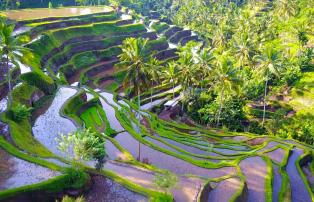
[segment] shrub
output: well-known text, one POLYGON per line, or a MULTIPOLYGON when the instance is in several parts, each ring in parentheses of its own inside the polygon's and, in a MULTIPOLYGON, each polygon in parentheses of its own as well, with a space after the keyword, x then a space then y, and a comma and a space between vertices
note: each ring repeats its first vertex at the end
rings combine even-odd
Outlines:
POLYGON ((85 184, 89 177, 89 175, 84 172, 80 167, 73 164, 73 167, 69 167, 65 169, 65 173, 67 176, 67 180, 64 184, 71 185, 72 188, 79 188, 83 186, 85 184))
POLYGON ((29 108, 24 105, 23 105, 19 103, 18 105, 13 107, 9 112, 9 116, 12 117, 10 118, 16 122, 20 122, 30 117, 32 108, 29 108))
POLYGON ((282 76, 281 77, 281 83, 287 83, 289 85, 293 84, 296 81, 300 78, 301 74, 300 68, 297 66, 288 66, 285 70, 282 76))
POLYGON ((83 160, 85 161, 93 159, 98 161, 97 165, 97 168, 101 168, 101 164, 102 166, 104 162, 103 160, 106 155, 105 146, 105 142, 97 133, 93 132, 88 128, 89 129, 84 129, 65 135, 61 134, 59 138, 55 138, 58 143, 58 149, 63 152, 69 154, 71 158, 73 157, 74 160, 79 161, 83 160))
POLYGON ((167 170, 165 174, 156 174, 154 178, 154 183, 156 187, 162 189, 167 193, 175 186, 177 186, 176 185, 178 181, 178 177, 174 174, 167 170))
POLYGON ((302 71, 310 71, 314 69, 314 65, 313 61, 314 55, 314 49, 312 48, 307 48, 301 55, 299 59, 300 63, 300 67, 302 71))
POLYGON ((263 135, 261 134, 265 134, 266 132, 265 128, 262 126, 261 125, 258 121, 251 121, 249 124, 248 128, 248 132, 263 135))
MULTIPOLYGON (((245 116, 243 108, 244 106, 244 102, 238 99, 232 100, 234 99, 229 99, 224 102, 222 108, 220 119, 221 123, 225 126, 230 130, 239 131, 243 131, 242 121, 246 120, 245 119, 245 116)), ((219 104, 216 100, 215 102, 211 103, 200 109, 198 111, 199 114, 203 123, 208 123, 214 125, 216 122, 218 112, 219 108, 219 104)))
POLYGON ((85 200, 83 196, 81 196, 75 199, 68 196, 64 196, 61 202, 85 202, 85 200))
POLYGON ((267 128, 271 134, 272 132, 273 134, 283 138, 292 138, 305 143, 312 145, 314 144, 314 127, 312 123, 314 116, 310 114, 305 114, 303 115, 297 115, 291 118, 285 119, 280 119, 276 121, 270 122, 268 126, 267 124, 267 128))

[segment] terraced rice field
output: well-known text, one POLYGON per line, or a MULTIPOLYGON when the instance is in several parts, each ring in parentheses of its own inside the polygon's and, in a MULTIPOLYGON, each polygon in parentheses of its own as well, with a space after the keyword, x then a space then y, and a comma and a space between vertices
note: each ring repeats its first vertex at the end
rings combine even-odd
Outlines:
MULTIPOLYGON (((205 129, 198 126, 191 126, 172 120, 170 116, 158 116, 149 110, 171 99, 173 91, 168 85, 154 89, 152 97, 149 92, 144 91, 140 118, 136 118, 138 113, 134 103, 119 93, 123 71, 116 66, 121 43, 126 37, 148 37, 152 53, 160 60, 176 59, 176 45, 185 43, 190 40, 199 40, 198 36, 190 31, 174 26, 164 26, 164 30, 154 30, 156 21, 151 21, 145 25, 141 21, 131 20, 124 15, 114 13, 113 9, 97 7, 92 9, 82 8, 59 10, 44 14, 46 18, 38 22, 27 17, 21 20, 14 11, 7 14, 11 18, 19 21, 19 28, 31 34, 33 39, 26 47, 33 49, 38 59, 29 62, 32 71, 42 72, 55 80, 62 81, 56 92, 50 96, 50 101, 40 107, 38 116, 21 127, 31 135, 27 137, 41 147, 41 151, 26 149, 31 144, 27 142, 14 142, 14 137, 19 135, 10 121, 5 122, 10 126, 10 133, 13 138, 1 138, 0 163, 0 201, 15 197, 9 194, 10 190, 20 196, 24 191, 13 189, 59 177, 62 169, 72 164, 66 159, 67 155, 59 151, 55 139, 61 133, 66 134, 84 126, 99 132, 106 141, 106 151, 109 157, 102 170, 96 174, 93 168, 95 162, 81 162, 88 171, 92 173, 90 188, 82 192, 87 201, 144 201, 153 200, 152 193, 165 194, 153 184, 154 175, 168 169, 179 177, 178 184, 170 193, 176 201, 248 201, 252 202, 277 201, 297 201, 308 202, 313 201, 313 194, 309 188, 309 183, 301 168, 312 150, 312 146, 299 143, 288 143, 278 138, 265 136, 261 137, 246 133, 229 133, 205 129), (71 23, 76 17, 85 22, 78 26, 71 23), (95 18, 104 19, 95 22, 95 18), (71 15, 70 19, 64 17, 71 15), (105 131, 111 131, 110 135, 105 131)), ((43 15, 44 10, 37 10, 31 18, 36 18, 43 15)), ((5 99, 0 104, 0 112, 5 111, 5 99)), ((35 93, 30 93, 26 104, 34 98, 35 93)), ((15 87, 15 91, 21 89, 24 85, 15 87)), ((180 92, 180 86, 176 86, 175 92, 180 92)), ((41 99, 49 96, 41 93, 41 99)), ((27 193, 35 190, 25 188, 27 193)), ((33 92, 41 91, 33 88, 33 92)))

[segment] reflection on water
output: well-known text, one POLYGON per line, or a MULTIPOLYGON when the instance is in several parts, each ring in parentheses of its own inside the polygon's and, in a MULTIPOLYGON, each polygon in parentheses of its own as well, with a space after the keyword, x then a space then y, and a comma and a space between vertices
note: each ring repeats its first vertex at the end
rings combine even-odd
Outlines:
POLYGON ((41 39, 43 36, 44 35, 40 35, 38 36, 29 42, 28 44, 30 44, 41 39))
POLYGON ((209 194, 208 202, 213 201, 230 201, 231 198, 235 193, 241 186, 241 182, 239 178, 229 178, 218 183, 218 185, 213 189, 215 190, 210 191, 209 194))
POLYGON ((186 151, 197 155, 212 156, 221 156, 213 152, 199 149, 195 147, 189 146, 167 138, 162 138, 166 141, 170 144, 171 144, 180 148, 186 151))
POLYGON ((144 110, 148 110, 152 108, 157 105, 158 105, 163 102, 167 100, 167 98, 163 98, 165 99, 158 99, 152 102, 149 102, 141 106, 141 109, 144 110))
POLYGON ((56 176, 60 174, 59 172, 53 171, 49 169, 17 158, 10 155, 4 150, 0 149, 0 190, 8 189, 13 188, 19 187, 36 183, 44 181, 56 176))
POLYGON ((106 152, 109 158, 109 159, 114 160, 121 160, 125 159, 125 155, 119 150, 117 148, 110 140, 106 140, 105 147, 106 152))
POLYGON ((273 195, 273 201, 278 201, 279 194, 281 187, 282 179, 281 175, 279 171, 279 167, 277 165, 273 164, 272 163, 273 169, 274 178, 273 183, 273 192, 272 197, 273 195))
POLYGON ((139 142, 128 133, 124 132, 117 135, 115 138, 120 144, 132 154, 134 158, 138 158, 140 150, 141 161, 145 161, 147 163, 152 164, 158 167, 169 170, 177 174, 192 174, 196 175, 210 178, 215 177, 220 177, 228 174, 232 174, 237 171, 232 167, 226 167, 217 169, 213 169, 209 170, 204 168, 199 167, 187 162, 169 155, 153 149, 143 144, 139 144, 139 142))
POLYGON ((132 16, 127 14, 122 14, 121 17, 122 20, 128 20, 132 19, 132 16))
POLYGON ((7 108, 7 97, 6 97, 1 100, 0 101, 0 113, 4 112, 7 108))
POLYGON ((20 70, 21 70, 21 74, 27 73, 31 71, 31 69, 28 65, 27 67, 26 65, 19 62, 18 62, 20 70))
POLYGON ((173 43, 168 42, 169 46, 169 49, 174 49, 178 47, 178 45, 173 43))
MULTIPOLYGON (((100 96, 100 100, 103 108, 106 114, 108 120, 110 124, 111 128, 117 131, 123 131, 124 129, 121 125, 119 121, 117 119, 115 115, 115 109, 110 105, 101 97, 100 96)), ((108 93, 103 92, 99 94, 101 95, 106 98, 106 99, 109 103, 114 105, 117 106, 117 105, 113 100, 113 95, 109 93, 108 93)))
POLYGON ((230 155, 242 153, 242 151, 228 149, 222 148, 214 148, 214 152, 215 151, 219 153, 222 153, 224 155, 230 155))
POLYGON ((292 152, 291 156, 289 158, 288 163, 286 168, 289 179, 291 183, 292 201, 311 201, 311 197, 306 188, 304 182, 301 177, 295 163, 300 156, 304 154, 304 151, 301 149, 293 149, 292 152))
POLYGON ((57 148, 57 143, 54 139, 59 136, 60 133, 67 134, 76 130, 76 127, 73 122, 68 119, 61 117, 59 113, 60 110, 67 100, 74 95, 78 90, 66 87, 61 87, 58 91, 51 105, 48 109, 43 115, 39 116, 34 125, 33 130, 34 137, 41 143, 56 154, 63 155, 57 148))
POLYGON ((242 171, 246 178, 246 182, 248 187, 248 201, 265 201, 265 182, 266 184, 265 178, 267 175, 267 166, 265 161, 260 157, 250 157, 241 161, 240 164, 241 171, 242 171))
POLYGON ((100 95, 104 97, 110 104, 118 108, 119 110, 120 108, 120 106, 116 103, 115 103, 114 99, 114 95, 110 93, 105 92, 101 92, 100 95))
POLYGON ((27 27, 23 26, 19 28, 15 30, 14 29, 13 36, 14 36, 25 33, 31 30, 33 28, 31 27, 27 27))

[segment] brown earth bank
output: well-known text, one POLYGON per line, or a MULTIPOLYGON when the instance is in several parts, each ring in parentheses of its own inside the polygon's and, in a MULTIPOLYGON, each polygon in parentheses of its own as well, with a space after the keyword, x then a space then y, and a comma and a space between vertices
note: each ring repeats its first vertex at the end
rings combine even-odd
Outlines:
POLYGON ((185 46, 188 42, 193 41, 200 42, 201 41, 198 37, 197 35, 193 35, 195 36, 190 36, 182 38, 182 40, 180 42, 182 46, 185 46))
MULTIPOLYGON (((84 52, 91 51, 97 56, 99 60, 102 59, 98 54, 99 51, 102 50, 115 46, 120 45, 124 39, 125 38, 122 38, 117 40, 109 45, 104 44, 102 40, 103 39, 97 40, 91 40, 81 41, 73 43, 73 44, 70 51, 69 51, 61 57, 57 59, 52 58, 51 63, 52 61, 51 67, 54 72, 57 73, 57 72, 61 66, 65 64, 76 54, 84 52)), ((136 33, 125 35, 119 35, 114 37, 136 37, 141 36, 145 38, 150 38, 148 39, 153 40, 156 38, 156 34, 154 32, 150 33, 143 33, 139 32, 141 33, 136 33)), ((64 49, 63 44, 61 47, 53 49, 49 54, 43 57, 41 62, 42 66, 45 66, 48 59, 52 57, 57 53, 63 50, 64 49)), ((165 46, 161 48, 165 49, 165 46)), ((156 49, 159 48, 158 46, 156 49)))
MULTIPOLYGON (((58 53, 63 51, 65 47, 72 44, 73 46, 70 52, 67 53, 67 55, 63 55, 59 60, 52 60, 53 65, 52 69, 56 72, 58 71, 59 67, 60 66, 64 64, 75 54, 80 52, 89 51, 102 50, 100 49, 108 48, 101 41, 109 36, 101 35, 87 35, 85 36, 75 37, 66 41, 60 46, 53 49, 46 55, 41 58, 41 64, 44 68, 45 67, 48 60, 58 53)), ((152 40, 156 39, 157 37, 155 32, 150 32, 146 33, 146 32, 141 31, 139 32, 135 32, 131 34, 125 34, 127 35, 120 34, 113 37, 136 37, 141 36, 145 38, 148 38, 152 40)), ((122 41, 123 40, 118 41, 121 43, 122 41)), ((117 45, 119 44, 118 42, 117 45)))
POLYGON ((267 142, 267 138, 256 138, 246 141, 248 145, 253 146, 260 145, 264 143, 266 140, 267 142))
POLYGON ((178 32, 169 39, 169 40, 171 43, 175 43, 175 44, 180 42, 181 40, 182 39, 186 37, 191 36, 191 30, 182 30, 184 31, 180 31, 178 32))
POLYGON ((176 34, 178 32, 184 30, 182 28, 175 26, 167 30, 164 34, 167 38, 169 38, 176 34))

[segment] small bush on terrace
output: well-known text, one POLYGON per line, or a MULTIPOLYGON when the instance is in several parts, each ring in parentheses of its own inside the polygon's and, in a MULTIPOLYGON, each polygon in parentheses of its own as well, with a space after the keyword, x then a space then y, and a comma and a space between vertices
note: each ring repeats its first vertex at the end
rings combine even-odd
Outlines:
POLYGON ((72 158, 76 161, 84 161, 93 160, 91 159, 97 160, 96 168, 99 169, 101 168, 104 162, 104 158, 108 155, 106 155, 105 146, 105 142, 97 133, 93 132, 92 132, 90 128, 86 129, 78 130, 76 132, 70 133, 67 135, 61 134, 59 138, 55 138, 58 143, 58 149, 63 152, 71 155, 70 158, 72 158))
POLYGON ((20 122, 30 117, 32 108, 29 108, 24 105, 23 105, 19 103, 18 105, 13 107, 9 112, 9 116, 12 117, 10 118, 16 122, 20 122))

